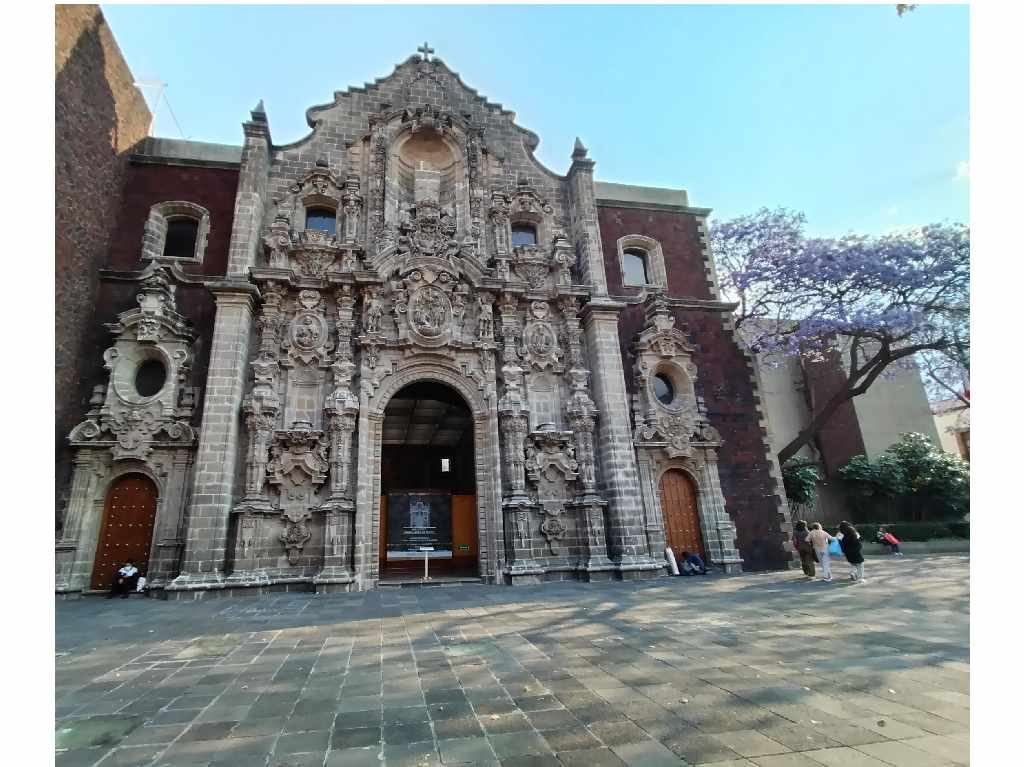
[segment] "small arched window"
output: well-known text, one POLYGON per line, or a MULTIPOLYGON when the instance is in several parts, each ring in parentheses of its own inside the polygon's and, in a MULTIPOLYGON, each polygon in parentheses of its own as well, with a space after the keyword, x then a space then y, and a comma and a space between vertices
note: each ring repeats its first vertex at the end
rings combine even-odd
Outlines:
POLYGON ((199 231, 199 222, 194 219, 186 217, 177 217, 168 219, 163 254, 164 258, 187 259, 195 258, 196 247, 199 231))
POLYGON ((328 208, 320 207, 312 207, 307 209, 306 214, 306 224, 304 228, 326 232, 332 235, 336 235, 336 228, 337 224, 335 211, 328 208))
POLYGON ((663 373, 657 373, 653 381, 655 396, 662 404, 669 405, 673 404, 675 397, 675 388, 669 377, 663 373))
POLYGON ((624 272, 624 284, 631 285, 645 285, 649 284, 648 273, 648 265, 647 252, 639 248, 629 248, 624 251, 622 260, 624 272))
POLYGON ((538 241, 536 227, 530 224, 512 224, 512 247, 527 246, 536 246, 538 241))

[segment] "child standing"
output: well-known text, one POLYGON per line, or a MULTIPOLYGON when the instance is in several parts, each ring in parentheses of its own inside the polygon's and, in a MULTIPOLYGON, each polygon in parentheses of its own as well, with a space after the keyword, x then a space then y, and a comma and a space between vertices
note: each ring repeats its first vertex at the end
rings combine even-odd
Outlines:
POLYGON ((862 545, 859 534, 849 522, 844 521, 838 526, 841 533, 840 545, 847 560, 851 564, 850 579, 856 582, 864 582, 864 558, 862 552, 862 545))
POLYGON ((810 525, 809 540, 813 548, 822 569, 823 577, 823 581, 832 581, 830 561, 830 555, 828 547, 829 543, 835 539, 825 531, 823 529, 820 523, 816 522, 810 525))

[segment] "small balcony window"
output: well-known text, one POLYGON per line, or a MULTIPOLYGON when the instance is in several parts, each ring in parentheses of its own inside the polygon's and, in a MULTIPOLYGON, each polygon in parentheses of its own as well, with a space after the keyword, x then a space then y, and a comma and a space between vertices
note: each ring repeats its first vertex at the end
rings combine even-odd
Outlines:
POLYGON ((327 208, 308 208, 306 214, 306 229, 325 232, 331 235, 335 235, 337 223, 335 211, 327 208))
POLYGON ((538 241, 536 227, 528 224, 516 224, 512 226, 512 247, 527 246, 536 246, 538 241))
POLYGON ((168 220, 163 254, 164 258, 189 259, 195 258, 196 246, 199 230, 199 222, 191 218, 179 217, 168 220))

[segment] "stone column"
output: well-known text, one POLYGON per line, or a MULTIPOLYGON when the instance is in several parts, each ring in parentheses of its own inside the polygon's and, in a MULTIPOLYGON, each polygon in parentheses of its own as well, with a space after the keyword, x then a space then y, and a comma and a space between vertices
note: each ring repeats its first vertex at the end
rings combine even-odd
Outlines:
POLYGON ((271 140, 268 122, 261 101, 251 113, 251 120, 243 123, 244 139, 232 225, 227 274, 229 278, 247 278, 249 267, 256 263, 256 257, 261 241, 260 235, 262 227, 266 200, 270 158, 269 154, 271 140))
POLYGON ((594 161, 587 158, 587 150, 577 137, 572 155, 572 163, 567 176, 572 233, 579 249, 579 280, 591 286, 595 295, 599 297, 608 295, 598 220, 593 175, 594 161))
POLYGON ((73 457, 73 473, 68 506, 61 538, 55 542, 56 590, 59 593, 83 590, 88 587, 88 574, 83 575, 76 565, 88 556, 82 539, 83 523, 94 506, 98 478, 97 465, 94 456, 87 451, 79 449, 73 457))
POLYGON ((584 328, 591 369, 594 373, 593 385, 594 399, 601 416, 598 427, 598 457, 601 469, 601 488, 608 503, 608 532, 609 554, 625 579, 655 575, 661 568, 660 562, 651 558, 642 526, 642 505, 637 493, 639 481, 629 418, 629 409, 618 329, 618 314, 621 304, 593 301, 584 308, 584 328))
POLYGON ((196 456, 193 489, 185 551, 180 574, 166 589, 170 592, 223 586, 230 512, 233 504, 235 475, 239 449, 240 414, 246 376, 255 289, 251 284, 223 282, 210 286, 217 302, 198 451, 196 456))
POLYGON ((705 542, 710 564, 719 565, 726 573, 738 573, 742 571, 742 558, 735 547, 736 529, 725 508, 725 500, 721 489, 718 471, 717 456, 715 449, 708 449, 703 452, 705 460, 701 469, 699 496, 699 507, 705 530, 705 542))

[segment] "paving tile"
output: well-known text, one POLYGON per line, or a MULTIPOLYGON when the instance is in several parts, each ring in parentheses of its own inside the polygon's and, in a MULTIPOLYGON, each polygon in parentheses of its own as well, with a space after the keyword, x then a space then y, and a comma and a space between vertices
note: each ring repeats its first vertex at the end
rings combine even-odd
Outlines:
POLYGON ((378 756, 381 751, 378 746, 359 748, 348 748, 329 751, 324 767, 381 767, 382 763, 378 756))
POLYGON ((470 738, 448 739, 438 739, 437 744, 442 763, 447 764, 454 764, 477 763, 497 759, 488 739, 481 737, 472 737, 470 738))
POLYGON ((387 767, 432 767, 442 764, 438 753, 434 747, 433 742, 385 745, 383 751, 387 767))
POLYGON ((450 739, 483 736, 483 731, 478 720, 472 716, 453 718, 434 721, 433 726, 434 732, 437 739, 450 739))
POLYGON ((737 758, 740 754, 730 748, 713 736, 701 733, 703 734, 684 734, 661 739, 660 742, 673 753, 691 763, 696 764, 704 762, 724 761, 737 758))
POLYGON ((553 753, 552 749, 540 734, 532 730, 527 731, 503 734, 489 734, 487 738, 496 755, 500 759, 527 754, 546 754, 553 753))
POLYGON ((557 753, 557 758, 566 767, 621 767, 626 763, 609 748, 600 748, 557 753))
POLYGON ((585 750, 600 748, 603 743, 591 732, 586 727, 581 727, 542 732, 541 734, 552 750, 559 753, 563 752, 585 750))
POLYGON ((393 725, 385 724, 383 730, 383 741, 389 745, 402 745, 433 740, 433 733, 429 723, 421 722, 422 723, 393 725))
POLYGON ((621 722, 596 722, 588 725, 588 729, 607 746, 613 746, 650 740, 652 736, 632 722, 623 721, 621 722))
POLYGON ((686 763, 664 746, 656 741, 649 740, 642 742, 637 742, 619 745, 612 748, 613 752, 625 763, 631 767, 678 767, 686 763))
POLYGON ((898 741, 889 741, 884 743, 867 744, 855 747, 860 751, 881 761, 886 762, 897 767, 952 767, 955 763, 933 754, 898 741))
POLYGON ((879 760, 862 752, 850 747, 841 747, 828 749, 805 751, 803 755, 828 767, 888 767, 887 763, 879 760))
POLYGON ((759 767, 820 767, 821 763, 810 758, 802 753, 788 753, 790 754, 773 755, 754 757, 750 759, 759 767))
POLYGON ((478 719, 488 735, 533 730, 532 726, 524 714, 517 712, 503 714, 493 714, 484 716, 478 715, 478 719))
POLYGON ((336 730, 332 733, 331 744, 331 749, 343 749, 378 745, 381 741, 381 727, 365 727, 342 730, 336 730))
POLYGON ((713 737, 735 752, 744 757, 760 756, 791 752, 788 747, 754 730, 743 730, 715 734, 713 737))
POLYGON ((938 757, 958 764, 967 765, 970 761, 970 752, 969 739, 944 736, 925 736, 901 740, 902 743, 938 757))
POLYGON ((327 748, 330 738, 330 731, 317 731, 292 734, 283 734, 278 737, 274 750, 274 755, 317 752, 322 754, 327 748))

